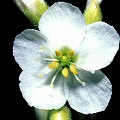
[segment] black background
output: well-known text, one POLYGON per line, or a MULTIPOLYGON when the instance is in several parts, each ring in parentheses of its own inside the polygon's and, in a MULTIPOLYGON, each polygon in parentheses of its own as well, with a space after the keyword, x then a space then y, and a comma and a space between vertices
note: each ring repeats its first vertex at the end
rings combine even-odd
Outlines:
MULTIPOLYGON (((28 106, 26 102, 23 98, 19 89, 19 80, 18 78, 21 72, 21 70, 17 63, 15 61, 13 57, 12 52, 13 42, 16 35, 20 33, 24 30, 29 28, 33 28, 34 30, 34 27, 30 22, 23 14, 14 3, 12 0, 4 0, 1 5, 0 12, 1 25, 1 29, 0 36, 2 37, 0 40, 1 44, 1 54, 2 56, 0 60, 1 60, 1 101, 2 99, 1 105, 1 109, 3 117, 0 117, 4 120, 9 120, 7 119, 14 120, 19 120, 17 119, 24 120, 37 120, 34 113, 32 108, 28 106)), ((119 115, 120 103, 119 99, 120 95, 120 85, 119 83, 120 79, 119 75, 120 59, 120 51, 118 51, 113 61, 110 65, 103 69, 102 70, 107 76, 110 80, 112 84, 113 88, 113 94, 108 106, 105 111, 101 112, 96 115, 95 120, 114 120, 119 119, 119 115)), ((120 35, 120 21, 119 14, 120 8, 118 7, 119 3, 114 0, 103 0, 101 6, 103 14, 103 21, 113 26, 117 31, 120 35)), ((64 0, 64 2, 68 2, 80 8, 82 12, 84 11, 86 0, 76 0, 76 2, 73 0, 74 1, 68 0, 64 0)), ((75 111, 72 110, 72 120, 79 120, 77 115, 75 111)), ((58 2, 55 0, 51 0, 46 2, 51 6, 54 2, 58 2)), ((86 116, 86 120, 89 120, 88 116, 87 118, 86 116)), ((103 58, 104 60, 104 55, 103 58)))

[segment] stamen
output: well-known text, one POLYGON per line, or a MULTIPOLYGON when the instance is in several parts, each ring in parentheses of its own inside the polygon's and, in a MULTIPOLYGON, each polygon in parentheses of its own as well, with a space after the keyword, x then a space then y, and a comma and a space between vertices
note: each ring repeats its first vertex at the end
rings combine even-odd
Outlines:
POLYGON ((65 67, 62 71, 63 76, 67 78, 68 76, 68 68, 65 67))
POLYGON ((45 48, 46 47, 42 46, 41 45, 40 50, 44 50, 45 48))
POLYGON ((41 77, 44 75, 40 74, 38 76, 39 78, 43 78, 41 77))
POLYGON ((46 53, 47 50, 52 57, 54 53, 49 49, 47 48, 49 47, 44 46, 40 46, 39 50, 41 51, 39 52, 43 51, 46 53), (44 50, 45 50, 46 51, 44 51, 44 50))
POLYGON ((57 59, 46 58, 42 58, 40 59, 36 59, 36 62, 45 61, 43 60, 48 61, 60 61, 57 59))
POLYGON ((53 59, 47 58, 43 58, 39 60, 41 60, 52 61, 60 61, 57 59, 53 59))
POLYGON ((70 66, 70 70, 74 75, 78 74, 78 73, 74 64, 70 64, 69 68, 70 66))
POLYGON ((40 59, 36 59, 36 62, 40 62, 40 59))
POLYGON ((59 69, 54 76, 51 81, 50 85, 53 89, 54 85, 55 84, 53 84, 55 80, 55 79, 58 74, 60 70, 61 69, 59 69))
POLYGON ((55 52, 57 57, 62 57, 63 53, 57 50, 55 52))
POLYGON ((67 52, 67 56, 71 58, 72 58, 73 54, 74 54, 74 50, 70 50, 72 51, 67 52))
POLYGON ((45 75, 49 73, 50 71, 51 73, 51 68, 50 70, 48 66, 41 72, 43 73, 38 74, 38 77, 41 78, 45 75))
POLYGON ((84 87, 86 84, 86 83, 80 80, 77 75, 74 75, 77 81, 79 81, 84 87))
POLYGON ((49 68, 51 69, 55 69, 59 67, 59 62, 51 62, 53 63, 49 64, 49 68))

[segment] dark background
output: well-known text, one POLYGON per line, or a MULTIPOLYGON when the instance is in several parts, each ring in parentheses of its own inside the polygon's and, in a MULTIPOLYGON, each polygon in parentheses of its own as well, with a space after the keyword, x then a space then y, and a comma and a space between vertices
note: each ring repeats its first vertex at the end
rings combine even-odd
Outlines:
MULTIPOLYGON (((24 30, 26 29, 33 28, 34 30, 34 27, 30 22, 17 7, 12 0, 4 0, 1 5, 0 12, 1 18, 0 16, 1 22, 1 30, 0 35, 2 38, 0 39, 1 43, 1 54, 2 56, 0 60, 1 60, 1 94, 2 92, 1 101, 2 99, 1 105, 2 114, 3 116, 1 120, 9 120, 7 119, 14 120, 19 120, 17 119, 24 120, 37 120, 34 113, 32 108, 28 106, 26 102, 23 98, 19 89, 19 80, 18 78, 21 72, 21 70, 17 63, 15 61, 13 57, 12 52, 13 42, 16 35, 20 33, 24 30)), ((113 61, 110 65, 103 69, 102 70, 107 76, 110 80, 112 84, 113 88, 113 94, 108 106, 105 111, 101 112, 96 115, 95 120, 114 120, 119 119, 120 105, 119 96, 120 98, 120 83, 119 85, 120 78, 119 74, 120 60, 120 52, 119 50, 113 61)), ((119 3, 114 0, 103 0, 101 6, 103 14, 103 21, 113 26, 118 32, 120 35, 120 20, 119 15, 120 7, 118 7, 119 3)), ((84 11, 86 0, 76 0, 76 2, 73 0, 74 1, 68 0, 64 0, 64 2, 68 2, 80 8, 82 12, 84 11)), ((73 116, 72 120, 78 120, 78 116, 76 112, 72 110, 72 116, 73 116)), ((47 1, 48 4, 51 5, 55 2, 58 2, 55 0, 47 1)), ((86 120, 90 120, 88 116, 86 116, 86 120)), ((104 60, 104 55, 103 58, 104 60)))

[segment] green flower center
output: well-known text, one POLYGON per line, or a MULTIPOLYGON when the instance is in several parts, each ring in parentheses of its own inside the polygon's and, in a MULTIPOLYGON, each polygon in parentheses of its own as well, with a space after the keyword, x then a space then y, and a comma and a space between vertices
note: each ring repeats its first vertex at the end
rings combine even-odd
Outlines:
MULTIPOLYGON (((72 50, 67 47, 63 47, 62 49, 58 50, 55 51, 55 58, 51 59, 48 58, 48 60, 46 57, 45 61, 46 60, 54 61, 50 63, 49 66, 50 69, 58 69, 56 73, 52 79, 50 85, 52 87, 54 87, 54 83, 55 79, 56 78, 58 73, 59 73, 60 70, 62 74, 66 79, 69 75, 68 74, 70 70, 71 74, 72 72, 76 80, 80 82, 83 86, 85 86, 85 82, 81 81, 78 76, 78 73, 76 68, 76 64, 75 64, 78 58, 78 55, 74 53, 74 50, 72 50)), ((41 77, 44 75, 40 74, 38 76, 39 78, 43 78, 41 77)), ((42 47, 41 50, 44 50, 42 47)))
POLYGON ((62 66, 66 66, 70 64, 71 58, 70 58, 65 55, 63 55, 60 60, 62 66))
POLYGON ((60 50, 56 50, 55 52, 56 56, 56 59, 59 61, 55 61, 50 64, 49 63, 49 68, 52 69, 54 69, 60 67, 62 68, 62 72, 63 76, 67 78, 68 76, 68 70, 71 70, 69 71, 76 75, 77 74, 76 65, 75 67, 74 63, 77 59, 77 55, 75 53, 74 55, 74 50, 70 50, 69 48, 65 47, 60 50))

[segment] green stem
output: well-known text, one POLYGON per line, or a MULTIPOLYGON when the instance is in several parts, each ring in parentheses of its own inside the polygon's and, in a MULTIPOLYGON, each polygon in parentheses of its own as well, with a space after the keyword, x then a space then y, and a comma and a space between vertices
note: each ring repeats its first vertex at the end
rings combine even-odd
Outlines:
POLYGON ((35 107, 35 111, 37 120, 47 120, 48 116, 48 110, 43 110, 36 108, 35 107))

